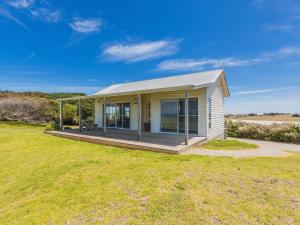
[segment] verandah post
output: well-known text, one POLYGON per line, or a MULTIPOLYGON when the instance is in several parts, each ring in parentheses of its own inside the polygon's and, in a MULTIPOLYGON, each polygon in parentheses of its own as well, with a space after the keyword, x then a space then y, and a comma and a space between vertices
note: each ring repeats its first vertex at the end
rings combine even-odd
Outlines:
POLYGON ((104 99, 102 100, 104 100, 103 115, 103 121, 104 119, 103 124, 103 130, 105 135, 107 131, 106 124, 106 97, 104 97, 104 99))
POLYGON ((81 99, 79 99, 78 103, 79 117, 79 132, 82 133, 82 108, 81 99))
POLYGON ((63 105, 64 107, 63 102, 61 99, 59 103, 60 110, 60 114, 59 119, 60 117, 60 123, 59 124, 60 130, 63 130, 63 105))
POLYGON ((141 128, 142 114, 141 99, 141 94, 138 94, 137 99, 138 97, 138 137, 140 141, 142 138, 141 128))
POLYGON ((188 113, 189 107, 188 94, 188 90, 185 90, 185 144, 188 145, 189 133, 189 120, 188 113))

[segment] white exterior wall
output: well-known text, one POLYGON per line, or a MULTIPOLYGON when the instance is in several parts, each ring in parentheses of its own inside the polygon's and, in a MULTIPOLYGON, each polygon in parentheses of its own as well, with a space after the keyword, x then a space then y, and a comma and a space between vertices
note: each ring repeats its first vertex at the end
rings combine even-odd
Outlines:
MULTIPOLYGON (((161 121, 159 120, 161 119, 160 104, 161 100, 174 99, 184 98, 184 91, 177 91, 173 92, 165 92, 153 93, 150 95, 151 109, 151 132, 155 133, 159 133, 160 131, 160 125, 161 121)), ((205 88, 201 88, 203 89, 195 90, 190 90, 189 93, 189 98, 193 98, 197 97, 198 99, 198 135, 201 136, 206 136, 207 132, 207 128, 206 123, 207 125, 206 103, 206 99, 205 97, 206 93, 205 88)))
MULTIPOLYGON (((198 98, 198 135, 211 139, 219 137, 224 137, 224 97, 222 87, 219 81, 216 85, 212 85, 208 87, 189 91, 189 98, 198 98), (211 96, 212 104, 212 126, 210 129, 208 126, 208 100, 211 96)), ((146 98, 151 104, 151 132, 156 133, 160 133, 160 118, 161 120, 160 104, 161 100, 174 99, 184 98, 184 91, 182 90, 180 91, 160 92, 148 94, 146 98)), ((130 103, 130 130, 138 130, 138 114, 137 95, 132 95, 128 96, 115 97, 107 98, 107 104, 112 103, 130 103)), ((103 109, 102 111, 103 103, 103 98, 95 100, 95 123, 100 127, 102 127, 103 109)), ((143 109, 143 113, 147 113, 147 110, 143 109)))
MULTIPOLYGON (((106 98, 106 102, 107 104, 114 103, 130 103, 130 129, 133 130, 137 130, 138 128, 138 111, 137 96, 130 95, 132 96, 126 96, 114 97, 106 98)), ((103 98, 101 99, 96 99, 95 102, 95 123, 99 126, 97 127, 102 127, 103 123, 102 121, 103 119, 103 105, 104 103, 103 98)))
POLYGON ((95 99, 95 123, 99 126, 97 127, 102 127, 103 123, 103 105, 102 107, 103 103, 103 100, 97 99, 95 99))
MULTIPOLYGON (((223 90, 219 80, 216 84, 211 86, 207 87, 206 96, 207 108, 208 110, 208 99, 211 98, 211 110, 212 108, 211 115, 211 128, 209 128, 208 123, 207 121, 207 139, 219 138, 223 138, 224 136, 224 121, 225 123, 224 114, 224 99, 223 90)), ((207 109, 207 118, 209 113, 207 109)))

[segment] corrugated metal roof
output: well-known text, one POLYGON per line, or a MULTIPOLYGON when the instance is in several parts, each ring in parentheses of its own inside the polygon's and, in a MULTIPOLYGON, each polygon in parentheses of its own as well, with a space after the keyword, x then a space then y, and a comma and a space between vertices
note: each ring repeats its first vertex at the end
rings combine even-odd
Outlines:
POLYGON ((227 83, 225 74, 223 70, 210 70, 210 71, 190 73, 181 75, 164 77, 160 78, 132 82, 120 84, 115 84, 107 87, 94 94, 87 96, 74 97, 62 99, 60 100, 67 100, 84 99, 101 97, 105 97, 123 95, 127 95, 139 93, 149 93, 154 92, 174 90, 187 89, 195 89, 205 87, 216 82, 220 78, 224 93, 225 97, 230 95, 227 83))
POLYGON ((210 70, 212 71, 199 72, 174 76, 165 77, 159 78, 140 81, 126 83, 120 84, 115 84, 103 89, 93 95, 104 96, 115 95, 139 92, 143 92, 160 91, 170 89, 190 87, 190 88, 197 87, 201 87, 216 82, 220 75, 223 74, 223 70, 210 70))

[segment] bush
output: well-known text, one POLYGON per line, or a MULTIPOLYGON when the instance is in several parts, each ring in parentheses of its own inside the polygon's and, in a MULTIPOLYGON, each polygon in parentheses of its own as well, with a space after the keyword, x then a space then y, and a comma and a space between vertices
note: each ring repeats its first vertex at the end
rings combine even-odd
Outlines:
POLYGON ((51 110, 51 105, 49 100, 39 98, 19 97, 6 97, 4 98, 0 98, 0 120, 17 121, 27 122, 32 123, 41 123, 49 121, 53 119, 53 118, 49 113, 50 108, 51 110))
POLYGON ((47 125, 46 124, 45 131, 49 131, 58 130, 60 129, 60 126, 58 122, 53 122, 51 123, 47 125))
POLYGON ((300 114, 292 114, 292 117, 300 117, 300 114))
MULTIPOLYGON (((76 96, 82 96, 85 94, 79 93, 53 93, 51 94, 39 92, 13 92, 7 91, 1 92, 0 90, 0 120, 9 121, 18 121, 37 124, 44 123, 48 123, 57 120, 59 117, 59 102, 55 99, 76 96)), ((64 109, 64 125, 74 125, 78 123, 78 100, 65 102, 64 109)), ((89 117, 93 117, 94 113, 94 99, 88 99, 83 101, 82 102, 82 119, 85 120, 89 117)))
POLYGON ((276 124, 268 126, 267 125, 263 125, 253 124, 241 122, 233 122, 231 121, 227 123, 227 136, 232 137, 236 137, 254 139, 271 141, 286 142, 299 142, 300 140, 300 127, 299 125, 287 124, 282 124, 280 125, 276 124))
POLYGON ((78 120, 78 110, 77 105, 74 105, 69 103, 65 103, 64 106, 63 110, 64 114, 63 123, 66 125, 75 125, 77 120, 78 120))

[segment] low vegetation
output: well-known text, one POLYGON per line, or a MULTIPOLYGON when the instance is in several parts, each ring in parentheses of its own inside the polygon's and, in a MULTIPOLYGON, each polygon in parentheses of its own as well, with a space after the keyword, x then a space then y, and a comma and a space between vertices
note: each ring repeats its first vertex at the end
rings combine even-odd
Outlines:
POLYGON ((300 122, 300 114, 298 113, 291 114, 289 113, 266 113, 262 114, 251 113, 247 114, 228 114, 224 116, 228 119, 227 120, 233 119, 234 120, 253 120, 262 121, 260 120, 267 121, 272 121, 276 122, 277 121, 296 122, 300 122))
POLYGON ((253 124, 241 122, 235 122, 229 121, 227 124, 227 135, 230 137, 234 137, 254 139, 282 142, 291 142, 296 143, 300 142, 300 125, 288 124, 281 124, 265 125, 253 124))
POLYGON ((48 135, 43 133, 43 127, 14 123, 0 123, 0 224, 158 224, 300 224, 300 155, 295 154, 285 158, 259 158, 239 159, 224 157, 211 157, 184 155, 177 156, 140 151, 129 150, 80 142, 48 135))
POLYGON ((254 149, 258 147, 257 145, 239 141, 235 140, 212 140, 202 145, 201 147, 205 149, 214 150, 241 150, 254 149))
MULTIPOLYGON (((0 92, 0 121, 19 121, 31 123, 52 123, 58 120, 59 108, 58 99, 77 96, 81 96, 85 94, 79 93, 54 93, 30 92, 12 92, 6 91, 4 92, 0 92)), ((78 123, 78 106, 77 101, 67 101, 64 106, 64 124, 69 125, 74 125, 78 123)), ((83 120, 93 121, 94 103, 92 100, 84 100, 83 103, 83 120)))

